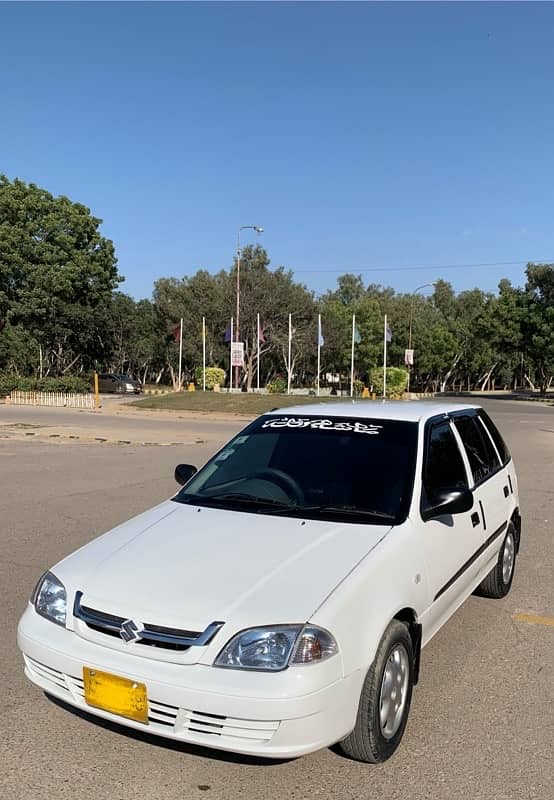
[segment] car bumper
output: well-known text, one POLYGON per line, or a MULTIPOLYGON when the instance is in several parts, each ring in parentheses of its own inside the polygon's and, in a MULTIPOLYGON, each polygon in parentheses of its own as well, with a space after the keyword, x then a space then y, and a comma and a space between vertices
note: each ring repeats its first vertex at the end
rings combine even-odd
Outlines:
MULTIPOLYGON (((250 673, 234 670, 225 670, 199 664, 183 665, 162 662, 117 652, 83 639, 76 634, 42 618, 29 606, 21 619, 18 630, 18 643, 24 657, 25 673, 30 680, 49 694, 79 709, 122 725, 175 740, 233 752, 270 758, 287 758, 300 756, 328 746, 344 738, 354 727, 363 676, 358 671, 321 686, 309 684, 313 690, 298 694, 298 684, 306 688, 305 670, 317 671, 325 665, 299 667, 272 674, 250 673), (89 706, 85 703, 82 679, 83 665, 146 683, 150 718, 147 725, 89 706)), ((319 672, 328 678, 332 674, 328 668, 319 672)))

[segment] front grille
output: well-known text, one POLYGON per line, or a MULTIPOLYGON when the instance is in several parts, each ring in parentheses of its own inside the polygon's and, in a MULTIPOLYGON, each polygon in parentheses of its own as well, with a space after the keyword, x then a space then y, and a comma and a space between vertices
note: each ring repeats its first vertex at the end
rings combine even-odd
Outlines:
MULTIPOLYGON (((170 734, 175 738, 206 745, 215 744, 216 739, 223 746, 227 743, 231 746, 247 745, 268 743, 279 728, 280 722, 276 720, 250 720, 199 711, 188 710, 154 700, 148 697, 148 729, 161 734, 170 734)), ((86 704, 84 697, 84 686, 82 677, 76 677, 62 673, 25 655, 25 662, 31 676, 39 685, 71 703, 92 713, 97 711, 86 704)), ((115 722, 125 723, 123 719, 114 714, 108 715, 115 722)))
POLYGON ((265 720, 261 721, 236 718, 204 713, 199 711, 189 711, 183 710, 184 730, 191 734, 200 735, 218 739, 222 742, 229 741, 237 744, 241 743, 248 744, 269 742, 279 727, 279 721, 273 721, 265 720))
MULTIPOLYGON (((183 652, 193 646, 207 646, 222 626, 224 622, 213 622, 203 631, 192 631, 145 623, 137 627, 137 633, 133 643, 183 652)), ((74 607, 74 616, 83 621, 88 628, 97 632, 117 638, 121 638, 122 625, 127 621, 125 617, 119 616, 92 608, 81 604, 82 592, 76 592, 74 607)))

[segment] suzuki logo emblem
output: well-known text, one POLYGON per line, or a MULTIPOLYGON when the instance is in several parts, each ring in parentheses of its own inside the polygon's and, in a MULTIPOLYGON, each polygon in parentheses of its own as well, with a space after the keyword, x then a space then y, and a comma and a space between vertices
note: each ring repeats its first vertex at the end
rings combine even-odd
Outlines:
POLYGON ((140 633, 141 635, 142 630, 136 622, 131 619, 127 619, 121 624, 120 629, 120 636, 124 641, 128 643, 132 641, 136 641, 141 638, 140 633))

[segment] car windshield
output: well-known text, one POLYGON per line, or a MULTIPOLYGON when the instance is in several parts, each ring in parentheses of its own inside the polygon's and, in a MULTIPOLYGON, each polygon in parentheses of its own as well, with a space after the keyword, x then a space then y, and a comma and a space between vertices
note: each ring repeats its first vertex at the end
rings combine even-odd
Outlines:
POLYGON ((225 446, 174 498, 177 502, 257 513, 377 524, 398 523, 407 516, 413 485, 417 443, 417 423, 391 420, 337 417, 268 415, 257 420, 225 446))
POLYGON ((132 378, 128 375, 123 374, 119 374, 115 376, 117 379, 125 381, 132 381, 132 378))

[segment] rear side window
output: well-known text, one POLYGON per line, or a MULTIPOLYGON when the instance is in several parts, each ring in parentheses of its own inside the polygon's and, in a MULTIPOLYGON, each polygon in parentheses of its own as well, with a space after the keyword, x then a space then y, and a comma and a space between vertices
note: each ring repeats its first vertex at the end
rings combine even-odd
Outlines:
POLYGON ((493 440, 499 454, 502 464, 505 465, 511 458, 509 450, 500 433, 486 412, 482 408, 479 412, 479 418, 489 433, 493 440))
POLYGON ((500 464, 492 443, 486 432, 475 416, 458 416, 454 421, 465 448, 475 484, 482 481, 499 468, 500 464))
POLYGON ((463 460, 455 437, 448 421, 444 421, 432 426, 428 441, 426 462, 424 467, 423 482, 428 497, 432 496, 437 490, 448 488, 467 488, 467 476, 463 460))

